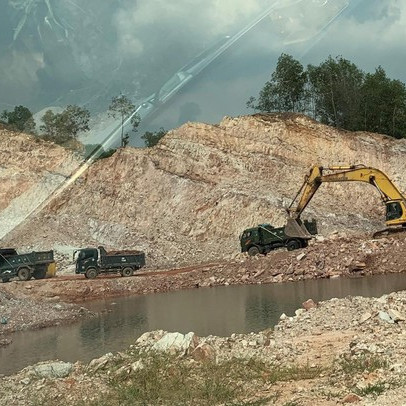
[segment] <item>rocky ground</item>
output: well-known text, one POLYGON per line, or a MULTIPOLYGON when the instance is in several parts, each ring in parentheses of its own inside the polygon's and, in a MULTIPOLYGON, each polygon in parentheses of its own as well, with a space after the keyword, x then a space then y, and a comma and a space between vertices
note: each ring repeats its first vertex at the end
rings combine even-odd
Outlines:
POLYGON ((12 332, 38 329, 61 324, 67 324, 73 322, 79 318, 93 315, 86 308, 62 302, 56 297, 47 298, 39 297, 35 294, 33 298, 23 292, 35 288, 32 284, 16 284, 19 291, 24 290, 15 295, 9 291, 0 288, 0 347, 8 345, 12 342, 12 332))
POLYGON ((54 361, 31 366, 12 376, 1 378, 2 395, 0 405, 65 404, 69 405, 192 404, 202 405, 215 404, 306 406, 315 405, 330 406, 351 403, 370 406, 403 405, 406 401, 406 362, 406 293, 399 292, 372 299, 357 297, 331 300, 317 304, 309 300, 291 318, 284 315, 274 329, 246 335, 234 334, 229 337, 197 337, 193 332, 185 335, 160 331, 145 333, 126 351, 115 354, 108 354, 87 364, 77 363, 73 364, 54 361))
MULTIPOLYGON (((75 321, 79 317, 93 316, 83 306, 92 299, 225 285, 293 282, 306 279, 354 277, 406 271, 406 240, 404 234, 370 238, 371 232, 382 226, 384 215, 378 193, 369 184, 324 184, 306 209, 308 216, 317 218, 320 235, 305 249, 289 252, 280 249, 266 256, 250 257, 239 253, 239 235, 246 228, 266 221, 278 226, 285 222, 285 209, 301 185, 303 177, 311 165, 363 164, 384 170, 401 190, 405 190, 405 142, 376 134, 352 133, 327 127, 301 115, 287 114, 226 118, 218 125, 189 123, 167 134, 154 149, 120 148, 112 157, 97 161, 79 177, 70 178, 80 163, 76 154, 25 135, 0 130, 0 210, 2 247, 13 246, 25 251, 54 248, 59 269, 55 278, 0 284, 0 345, 6 346, 13 338, 13 332, 75 321), (140 249, 146 252, 148 266, 130 278, 111 276, 89 280, 73 274, 72 253, 75 248, 100 245, 112 250, 140 249)), ((315 304, 310 301, 292 317, 283 316, 275 329, 249 335, 234 334, 229 338, 185 336, 176 333, 152 332, 139 338, 127 352, 107 355, 86 365, 54 361, 33 366, 0 381, 0 405, 54 404, 105 405, 156 404, 326 406, 355 402, 362 405, 405 405, 405 331, 406 297, 404 291, 377 299, 349 298, 315 304)))

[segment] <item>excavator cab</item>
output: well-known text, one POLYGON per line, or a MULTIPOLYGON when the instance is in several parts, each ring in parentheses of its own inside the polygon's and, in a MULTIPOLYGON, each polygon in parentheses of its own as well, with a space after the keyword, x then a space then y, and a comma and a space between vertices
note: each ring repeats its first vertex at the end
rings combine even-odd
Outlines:
POLYGON ((402 218, 403 212, 403 210, 400 202, 398 201, 391 201, 386 203, 386 221, 396 220, 402 218))

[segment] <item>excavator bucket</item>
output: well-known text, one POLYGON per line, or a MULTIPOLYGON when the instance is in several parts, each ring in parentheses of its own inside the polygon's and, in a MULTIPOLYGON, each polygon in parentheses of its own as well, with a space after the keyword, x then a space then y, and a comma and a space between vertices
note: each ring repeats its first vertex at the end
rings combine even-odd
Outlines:
POLYGON ((310 239, 313 237, 312 236, 307 229, 299 219, 295 219, 291 218, 287 220, 287 224, 285 225, 284 230, 285 234, 289 237, 305 239, 310 239))

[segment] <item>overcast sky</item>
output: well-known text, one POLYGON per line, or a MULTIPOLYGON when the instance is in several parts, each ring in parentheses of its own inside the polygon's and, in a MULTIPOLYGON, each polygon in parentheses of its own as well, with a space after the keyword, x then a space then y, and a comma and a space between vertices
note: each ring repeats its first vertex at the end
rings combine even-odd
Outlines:
MULTIPOLYGON (((140 98, 156 90, 179 68, 201 51, 223 36, 234 34, 276 1, 249 0, 89 0, 84 3, 78 0, 3 0, 0 5, 0 110, 19 104, 26 105, 35 111, 51 105, 65 105, 69 103, 85 103, 97 95, 104 100, 121 91, 140 98)), ((317 64, 329 56, 341 55, 369 72, 381 64, 390 77, 406 81, 404 65, 406 54, 404 43, 406 31, 406 0, 347 0, 351 5, 362 4, 348 15, 344 13, 326 31, 322 38, 314 38, 292 49, 293 56, 302 58, 302 62, 317 64)), ((323 4, 323 0, 279 0, 277 9, 282 9, 290 4, 294 4, 289 10, 293 17, 287 23, 292 27, 297 23, 304 6, 313 7, 311 16, 305 15, 297 27, 298 31, 306 21, 312 27, 318 16, 314 4, 323 4)), ((271 47, 276 38, 269 38, 264 31, 264 36, 257 34, 257 47, 271 47)), ((330 0, 330 4, 339 4, 346 0, 330 0)), ((269 18, 269 26, 276 22, 269 18)), ((323 11, 320 6, 320 21, 323 11)))
POLYGON ((406 0, 368 0, 363 2, 362 7, 349 17, 341 19, 339 24, 333 26, 325 36, 304 59, 308 62, 314 63, 325 58, 329 53, 334 56, 340 55, 352 61, 365 70, 372 71, 380 64, 392 79, 399 79, 406 82, 406 49, 405 45, 406 31, 406 0))

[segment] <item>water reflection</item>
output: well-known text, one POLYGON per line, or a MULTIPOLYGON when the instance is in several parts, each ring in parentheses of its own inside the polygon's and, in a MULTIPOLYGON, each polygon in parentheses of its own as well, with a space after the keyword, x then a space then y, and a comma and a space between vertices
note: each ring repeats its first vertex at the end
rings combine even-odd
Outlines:
POLYGON ((16 334, 11 345, 0 349, 0 373, 9 374, 41 360, 59 359, 73 362, 77 360, 88 361, 108 352, 123 350, 131 344, 144 332, 159 329, 185 333, 192 331, 201 336, 211 335, 228 336, 234 332, 243 333, 262 330, 274 326, 282 313, 293 315, 295 310, 300 307, 302 302, 310 298, 316 301, 326 300, 333 297, 357 296, 380 296, 387 293, 406 289, 406 273, 402 274, 384 275, 355 279, 312 280, 292 283, 261 285, 235 286, 199 289, 105 300, 89 304, 88 307, 99 314, 96 318, 83 320, 73 325, 49 328, 34 332, 24 332, 16 334))
POLYGON ((119 341, 121 337, 133 337, 137 335, 139 331, 146 331, 148 324, 146 297, 140 296, 135 303, 127 303, 129 299, 122 301, 118 307, 110 301, 107 309, 98 308, 96 311, 100 312, 98 317, 88 320, 80 324, 79 330, 80 342, 88 351, 92 351, 92 348, 101 346, 106 347, 111 343, 119 341))

